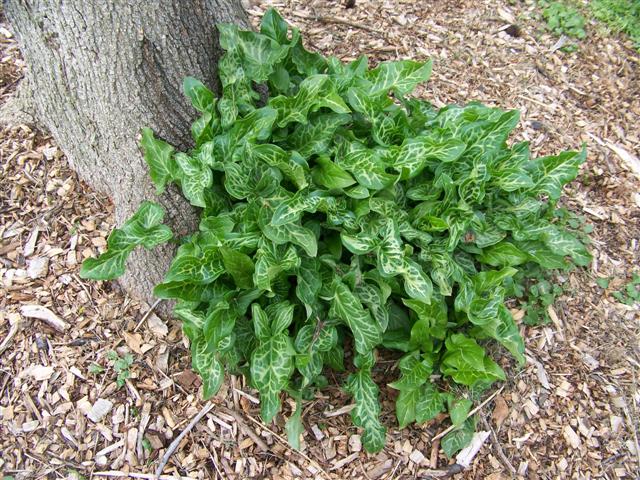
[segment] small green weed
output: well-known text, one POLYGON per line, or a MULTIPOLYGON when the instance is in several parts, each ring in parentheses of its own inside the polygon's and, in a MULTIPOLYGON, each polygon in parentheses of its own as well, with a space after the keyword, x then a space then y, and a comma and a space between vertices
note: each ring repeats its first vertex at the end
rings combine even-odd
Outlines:
POLYGON ((640 2, 637 0, 592 0, 589 4, 591 10, 594 17, 604 23, 611 29, 616 32, 622 32, 628 35, 632 40, 636 49, 640 50, 640 2))
POLYGON ((636 303, 640 303, 640 273, 634 273, 631 281, 625 286, 623 290, 614 292, 612 294, 613 297, 621 303, 625 304, 630 306, 636 303))
POLYGON ((109 351, 107 354, 107 358, 112 362, 112 366, 117 375, 116 383, 120 387, 124 386, 126 379, 130 378, 131 374, 130 372, 130 368, 134 360, 132 354, 126 354, 121 357, 117 352, 113 351, 109 351))
POLYGON ((561 295, 566 290, 556 282, 558 281, 554 278, 555 272, 548 271, 536 266, 514 278, 513 291, 513 295, 521 300, 521 308, 525 311, 525 315, 522 321, 527 325, 543 325, 550 322, 550 318, 548 314, 548 307, 554 304, 557 297, 561 295))
POLYGON ((585 24, 585 18, 577 9, 565 3, 559 2, 545 2, 541 3, 544 7, 542 14, 550 29, 557 35, 565 35, 573 38, 582 39, 586 37, 585 24))
POLYGON ((149 439, 145 437, 142 441, 142 446, 145 452, 150 453, 153 451, 153 448, 151 443, 149 439))
POLYGON ((101 373, 105 370, 102 366, 96 363, 91 363, 88 368, 88 372, 93 375, 97 375, 101 373))

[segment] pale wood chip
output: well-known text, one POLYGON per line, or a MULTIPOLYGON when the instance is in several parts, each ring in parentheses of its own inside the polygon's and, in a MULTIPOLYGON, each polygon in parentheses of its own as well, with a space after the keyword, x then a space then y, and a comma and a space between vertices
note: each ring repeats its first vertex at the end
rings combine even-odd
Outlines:
POLYGON ((577 449, 581 446, 581 441, 579 435, 573 430, 571 426, 567 425, 563 428, 563 436, 567 442, 572 448, 577 449))
POLYGON ((42 320, 58 331, 63 332, 69 328, 69 325, 52 311, 45 307, 40 305, 28 304, 30 305, 23 305, 20 309, 20 313, 25 317, 30 318, 34 318, 42 320))
POLYGON ((100 422, 111 410, 113 406, 113 402, 107 399, 99 398, 93 405, 87 415, 88 418, 95 423, 100 422))

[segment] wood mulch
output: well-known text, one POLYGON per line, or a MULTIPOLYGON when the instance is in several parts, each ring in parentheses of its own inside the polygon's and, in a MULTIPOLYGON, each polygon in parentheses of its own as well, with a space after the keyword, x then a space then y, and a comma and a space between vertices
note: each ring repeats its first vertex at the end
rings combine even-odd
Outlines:
MULTIPOLYGON (((448 426, 446 415, 424 425, 398 430, 394 418, 392 390, 382 387, 383 419, 389 430, 385 450, 373 456, 363 452, 358 430, 349 420, 350 401, 337 386, 341 378, 306 405, 303 416, 306 432, 300 453, 287 447, 283 425, 293 406, 289 402, 273 425, 261 424, 255 392, 240 378, 231 377, 212 402, 213 407, 184 437, 164 468, 165 478, 299 478, 338 479, 481 478, 639 478, 638 436, 640 417, 640 315, 637 306, 625 306, 612 298, 640 268, 640 56, 626 39, 605 37, 596 25, 588 24, 588 37, 570 55, 554 48, 558 39, 545 32, 532 2, 489 0, 355 1, 355 8, 345 8, 344 3, 312 0, 248 4, 254 23, 270 4, 302 31, 309 47, 349 60, 365 53, 374 61, 403 58, 434 59, 432 80, 418 92, 439 106, 476 100, 492 105, 520 109, 522 121, 514 140, 530 140, 534 153, 544 155, 587 144, 589 155, 580 177, 567 188, 563 203, 592 224, 593 266, 562 277, 566 292, 550 310, 551 324, 535 327, 520 325, 527 343, 527 364, 521 371, 511 366, 505 388, 479 411, 478 429, 491 433, 468 470, 461 473, 442 453, 434 437, 448 426), (607 288, 597 286, 597 278, 612 278, 607 288)), ((78 277, 79 263, 103 250, 114 220, 111 203, 79 181, 51 137, 24 124, 0 127, 0 473, 15 478, 151 477, 168 447, 202 408, 199 379, 191 371, 188 351, 177 321, 163 322, 145 305, 123 295, 115 284, 86 282, 78 277)), ((5 103, 25 69, 7 24, 0 25, 0 102, 5 103)), ((396 367, 390 362, 381 364, 381 376, 396 367)))

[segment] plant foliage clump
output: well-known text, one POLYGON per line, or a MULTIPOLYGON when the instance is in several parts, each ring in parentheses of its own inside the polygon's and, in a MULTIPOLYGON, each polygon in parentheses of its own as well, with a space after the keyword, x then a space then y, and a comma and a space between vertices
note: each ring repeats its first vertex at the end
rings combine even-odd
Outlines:
POLYGON ((562 1, 553 1, 549 2, 543 0, 543 16, 551 31, 558 35, 564 35, 582 40, 586 37, 585 24, 585 18, 578 9, 562 1))
MULTIPOLYGON (((226 370, 244 373, 259 392, 262 418, 269 423, 279 411, 283 391, 299 402, 286 427, 295 445, 301 431, 301 401, 328 382, 322 372, 328 367, 342 372, 348 358, 355 366, 344 387, 356 402, 351 419, 363 429, 363 444, 371 452, 383 448, 386 431, 380 420, 379 388, 374 379, 377 348, 400 351, 399 378, 389 386, 397 391, 398 425, 427 421, 447 409, 457 428, 442 441, 446 452, 451 454, 468 442, 474 421, 467 418, 472 401, 455 397, 431 379, 440 377, 452 387, 484 388, 506 377, 502 368, 485 352, 484 341, 494 339, 522 363, 524 344, 504 299, 514 291, 514 274, 535 265, 552 270, 589 262, 589 254, 580 240, 551 221, 563 185, 575 178, 586 151, 532 159, 526 142, 509 146, 505 141, 518 122, 518 111, 504 111, 474 103, 437 109, 428 102, 408 95, 431 75, 431 62, 395 61, 369 68, 366 56, 348 64, 305 50, 297 29, 291 29, 273 9, 263 17, 260 33, 239 30, 235 25, 219 25, 220 42, 226 53, 219 62, 222 97, 218 98, 196 79, 186 78, 183 89, 200 115, 192 126, 194 149, 180 153, 145 128, 141 141, 152 179, 160 193, 169 182, 175 182, 192 205, 202 209, 199 230, 178 241, 180 245, 163 282, 154 289, 157 297, 177 300, 175 311, 191 344, 193 367, 202 377, 205 398, 217 393, 226 370), (257 85, 267 85, 268 96, 257 94, 257 85)), ((146 202, 132 219, 109 236, 107 253, 85 262, 81 273, 85 278, 110 279, 122 275, 128 254, 137 244, 149 248, 171 238, 160 206, 146 202)))
POLYGON ((627 34, 633 42, 635 48, 640 52, 640 3, 636 0, 592 0, 589 4, 591 10, 596 18, 605 23, 612 29, 617 32, 623 32, 627 34))

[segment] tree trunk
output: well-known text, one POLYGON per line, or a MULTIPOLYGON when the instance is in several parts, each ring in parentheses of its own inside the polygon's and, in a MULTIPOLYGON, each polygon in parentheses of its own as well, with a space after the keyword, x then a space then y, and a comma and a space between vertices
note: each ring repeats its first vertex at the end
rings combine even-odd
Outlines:
MULTIPOLYGON (((138 145, 140 128, 148 126, 160 137, 179 148, 189 147, 189 130, 196 113, 182 95, 181 86, 184 76, 194 76, 215 89, 217 82, 217 61, 221 53, 217 40, 216 23, 231 22, 246 26, 248 22, 239 0, 9 0, 5 5, 5 12, 15 30, 29 69, 26 80, 33 97, 36 117, 52 134, 81 178, 94 188, 110 196, 116 207, 116 220, 119 225, 134 212, 143 199, 155 199, 167 209, 166 222, 178 236, 195 230, 198 218, 190 206, 173 188, 157 198, 138 145)), ((134 295, 149 302, 153 286, 161 280, 172 257, 171 246, 150 252, 142 249, 131 256, 122 285, 134 295)))

